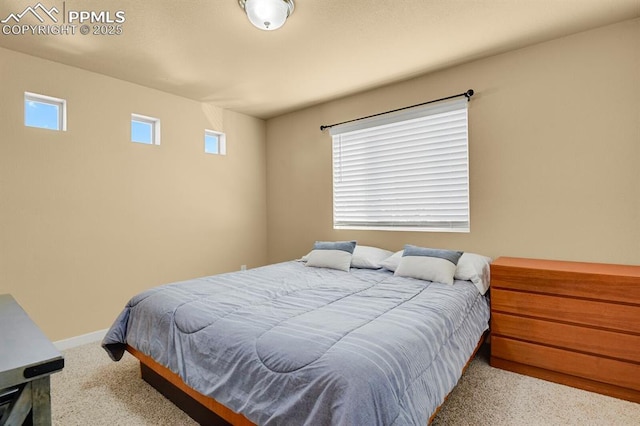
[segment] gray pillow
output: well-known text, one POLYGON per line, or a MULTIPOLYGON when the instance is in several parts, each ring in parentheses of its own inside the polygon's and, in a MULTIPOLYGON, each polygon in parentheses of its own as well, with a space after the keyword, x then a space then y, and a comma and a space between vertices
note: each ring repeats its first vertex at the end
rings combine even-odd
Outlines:
POLYGON ((356 246, 356 241, 344 241, 332 242, 316 241, 312 250, 307 257, 306 266, 327 268, 340 270, 348 272, 350 268, 352 256, 354 250, 356 246))
POLYGON ((394 275, 419 279, 443 283, 449 285, 453 284, 457 263, 464 252, 458 251, 446 250, 427 248, 410 245, 405 245, 403 255, 397 268, 394 275))

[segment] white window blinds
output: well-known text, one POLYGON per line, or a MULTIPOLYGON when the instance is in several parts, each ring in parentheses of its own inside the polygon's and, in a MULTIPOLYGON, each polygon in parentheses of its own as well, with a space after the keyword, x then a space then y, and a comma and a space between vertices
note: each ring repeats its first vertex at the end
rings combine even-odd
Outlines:
POLYGON ((333 143, 333 201, 334 229, 364 229, 469 232, 469 195, 467 98, 461 98, 417 107, 331 127, 333 143))

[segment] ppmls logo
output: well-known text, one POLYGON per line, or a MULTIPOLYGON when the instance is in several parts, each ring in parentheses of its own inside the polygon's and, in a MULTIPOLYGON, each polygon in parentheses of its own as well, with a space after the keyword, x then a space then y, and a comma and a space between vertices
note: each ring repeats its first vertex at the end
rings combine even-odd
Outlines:
POLYGON ((0 20, 2 27, 2 34, 7 35, 75 35, 78 28, 81 35, 91 34, 96 35, 120 35, 123 31, 121 24, 125 22, 125 11, 119 10, 113 13, 109 11, 77 10, 66 10, 66 2, 62 2, 62 13, 59 19, 60 10, 56 7, 47 8, 40 1, 34 6, 29 6, 19 13, 11 13, 4 19, 0 20), (34 17, 40 24, 33 25, 28 23, 34 21, 34 17), (60 18, 63 23, 58 23, 60 18))
POLYGON ((40 3, 32 7, 28 6, 22 13, 16 14, 12 13, 5 19, 0 22, 0 23, 5 24, 9 23, 13 19, 15 23, 19 23, 22 18, 27 14, 31 14, 37 18, 42 24, 46 21, 42 17, 42 15, 48 16, 54 23, 58 22, 57 18, 53 15, 55 12, 56 16, 60 11, 55 7, 53 7, 49 10, 44 6, 40 3))

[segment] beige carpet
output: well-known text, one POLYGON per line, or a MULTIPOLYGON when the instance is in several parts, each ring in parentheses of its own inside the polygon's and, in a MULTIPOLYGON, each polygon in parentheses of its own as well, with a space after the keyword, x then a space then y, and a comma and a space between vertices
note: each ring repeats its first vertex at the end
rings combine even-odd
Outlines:
MULTIPOLYGON (((435 425, 640 425, 640 405, 492 368, 487 364, 486 348, 472 363, 434 421, 435 425)), ((65 351, 65 367, 63 371, 52 376, 52 402, 53 424, 57 426, 80 425, 84 426, 113 425, 133 426, 142 425, 193 425, 197 424, 152 388, 139 378, 138 362, 128 354, 118 363, 112 362, 98 344, 91 344, 65 351)))

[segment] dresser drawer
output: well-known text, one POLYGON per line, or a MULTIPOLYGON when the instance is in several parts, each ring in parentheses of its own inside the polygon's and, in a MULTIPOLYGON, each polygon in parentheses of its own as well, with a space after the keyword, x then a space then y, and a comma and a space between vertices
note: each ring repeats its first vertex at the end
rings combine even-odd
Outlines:
POLYGON ((492 336, 491 343, 491 356, 561 373, 631 389, 640 392, 640 364, 631 363, 580 353, 504 338, 497 336, 492 336))
POLYGON ((494 312, 491 319, 491 336, 510 337, 520 340, 574 350, 586 353, 614 358, 625 361, 640 363, 640 335, 635 335, 550 321, 512 315, 494 312))
POLYGON ((640 306, 554 296, 499 289, 492 289, 491 296, 491 305, 492 311, 533 317, 622 331, 624 332, 640 334, 640 306))
POLYGON ((584 263, 511 258, 501 258, 491 265, 491 287, 549 294, 634 304, 640 305, 640 266, 584 263))

